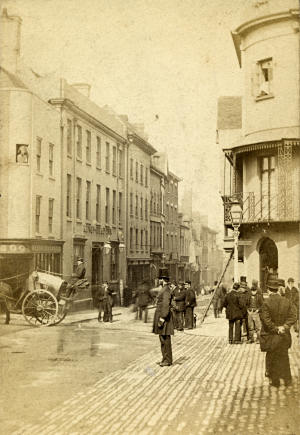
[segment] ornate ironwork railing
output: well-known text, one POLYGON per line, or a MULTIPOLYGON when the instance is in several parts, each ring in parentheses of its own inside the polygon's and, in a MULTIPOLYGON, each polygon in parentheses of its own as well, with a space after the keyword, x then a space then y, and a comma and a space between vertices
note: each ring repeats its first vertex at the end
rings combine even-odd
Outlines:
POLYGON ((224 222, 227 226, 231 224, 230 210, 232 202, 238 200, 242 206, 243 214, 242 223, 276 222, 300 221, 300 198, 299 191, 294 190, 292 199, 290 194, 283 196, 281 192, 271 195, 252 192, 242 193, 237 193, 231 196, 223 196, 224 212, 224 222))

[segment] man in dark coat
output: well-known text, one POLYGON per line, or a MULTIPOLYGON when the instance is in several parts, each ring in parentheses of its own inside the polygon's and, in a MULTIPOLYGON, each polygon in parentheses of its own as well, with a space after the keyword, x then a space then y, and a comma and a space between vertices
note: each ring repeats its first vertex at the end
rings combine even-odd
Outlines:
POLYGON ((294 280, 291 276, 288 280, 287 286, 285 290, 285 295, 295 307, 297 315, 297 320, 294 326, 296 332, 299 332, 299 291, 294 285, 294 280))
POLYGON ((268 281, 267 286, 269 293, 269 298, 265 300, 261 308, 260 316, 262 324, 261 335, 265 335, 269 336, 280 335, 282 338, 277 345, 266 353, 266 376, 269 376, 271 385, 275 387, 280 387, 280 379, 284 380, 286 386, 291 385, 291 375, 288 352, 291 345, 291 340, 290 327, 296 322, 296 314, 295 309, 291 302, 286 298, 280 296, 278 292, 279 285, 277 279, 268 281))
POLYGON ((188 280, 185 283, 186 294, 185 303, 185 327, 188 329, 193 329, 194 323, 194 309, 197 304, 196 299, 196 294, 194 290, 191 286, 191 282, 192 281, 188 280))
POLYGON ((234 283, 232 289, 226 296, 224 300, 223 305, 226 309, 226 317, 229 321, 229 344, 241 344, 241 324, 243 316, 242 305, 240 298, 239 290, 240 286, 239 283, 234 283))
POLYGON ((157 307, 154 315, 153 326, 153 333, 159 335, 160 342, 161 344, 162 360, 159 365, 162 367, 171 366, 173 361, 172 354, 171 339, 171 335, 174 335, 174 330, 173 321, 171 313, 172 292, 168 284, 169 278, 163 275, 160 279, 162 287, 158 294, 157 299, 157 307))
POLYGON ((113 319, 112 313, 113 301, 113 295, 116 293, 111 289, 109 288, 108 283, 107 281, 102 284, 103 290, 103 307, 104 311, 103 318, 103 322, 108 322, 112 323, 113 319))
POLYGON ((174 300, 173 306, 175 317, 175 326, 178 331, 183 331, 184 316, 185 306, 186 291, 184 287, 184 283, 180 282, 178 285, 173 291, 173 302, 174 300))

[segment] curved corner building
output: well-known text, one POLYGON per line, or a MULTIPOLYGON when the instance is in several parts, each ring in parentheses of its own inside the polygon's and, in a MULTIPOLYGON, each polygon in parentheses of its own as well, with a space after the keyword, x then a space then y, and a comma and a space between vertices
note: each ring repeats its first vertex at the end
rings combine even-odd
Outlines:
POLYGON ((232 249, 230 208, 233 200, 239 200, 243 210, 239 241, 239 275, 246 275, 248 283, 254 278, 259 280, 264 289, 269 275, 274 274, 286 280, 291 276, 295 279, 295 283, 300 282, 300 150, 299 125, 299 1, 281 0, 250 1, 245 7, 243 20, 232 34, 233 41, 237 57, 243 76, 243 95, 239 97, 220 97, 218 107, 218 136, 225 155, 223 201, 224 205, 225 249, 232 249))

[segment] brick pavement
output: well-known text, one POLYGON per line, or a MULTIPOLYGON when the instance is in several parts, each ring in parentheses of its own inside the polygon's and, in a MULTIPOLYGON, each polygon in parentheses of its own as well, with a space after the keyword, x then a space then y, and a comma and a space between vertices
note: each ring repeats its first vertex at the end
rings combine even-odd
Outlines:
MULTIPOLYGON (((293 435, 299 433, 300 424, 297 405, 299 401, 299 347, 295 339, 290 354, 291 364, 294 381, 292 387, 275 389, 269 386, 264 374, 264 355, 256 344, 228 345, 224 332, 225 319, 214 320, 210 317, 202 330, 205 336, 199 334, 200 329, 176 334, 173 340, 174 363, 172 367, 161 368, 155 363, 161 359, 158 339, 156 349, 137 359, 124 370, 119 370, 104 378, 91 387, 79 392, 60 406, 50 410, 39 418, 34 424, 23 427, 14 435, 29 434, 62 435, 69 434, 143 434, 170 434, 182 432, 186 434, 262 434, 293 435), (223 337, 217 336, 221 329, 223 337), (210 330, 212 336, 206 336, 210 330)), ((135 322, 131 319, 127 324, 128 328, 149 328, 149 324, 135 322)), ((117 323, 100 325, 106 328, 119 328, 117 323)))

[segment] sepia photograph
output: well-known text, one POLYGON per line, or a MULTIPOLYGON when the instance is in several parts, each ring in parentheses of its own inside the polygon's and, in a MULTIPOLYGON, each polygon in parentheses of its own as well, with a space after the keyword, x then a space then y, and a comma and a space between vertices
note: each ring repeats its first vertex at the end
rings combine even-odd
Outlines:
POLYGON ((300 0, 0 0, 0 435, 218 435, 300 435, 300 350, 299 327, 300 249, 300 0))

